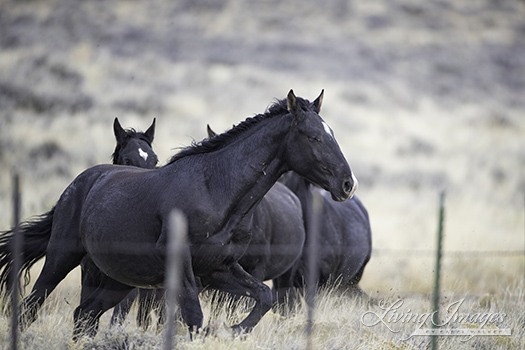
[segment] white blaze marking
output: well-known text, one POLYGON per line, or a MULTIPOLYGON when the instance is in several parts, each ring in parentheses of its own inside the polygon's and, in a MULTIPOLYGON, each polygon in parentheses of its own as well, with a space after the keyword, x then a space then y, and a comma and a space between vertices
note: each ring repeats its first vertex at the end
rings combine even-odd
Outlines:
POLYGON ((326 122, 322 121, 322 124, 326 133, 328 133, 333 139, 334 137, 333 132, 326 122))
POLYGON ((350 193, 350 198, 352 198, 356 191, 358 187, 358 181, 353 172, 352 173, 353 186, 352 189, 350 193))
POLYGON ((148 155, 148 153, 143 151, 140 147, 138 150, 140 157, 141 157, 146 161, 147 161, 148 155))

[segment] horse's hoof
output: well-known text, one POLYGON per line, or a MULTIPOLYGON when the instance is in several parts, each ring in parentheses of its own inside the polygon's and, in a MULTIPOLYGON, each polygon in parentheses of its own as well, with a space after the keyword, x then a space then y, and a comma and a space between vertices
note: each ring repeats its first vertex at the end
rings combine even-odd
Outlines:
POLYGON ((235 338, 239 338, 244 340, 251 331, 252 331, 253 327, 243 327, 239 325, 236 325, 231 327, 233 337, 235 338))
POLYGON ((203 328, 203 333, 204 337, 212 336, 210 337, 217 337, 217 334, 219 330, 220 324, 220 322, 216 320, 217 321, 210 321, 208 325, 203 328))
POLYGON ((229 338, 234 338, 235 336, 232 328, 228 327, 223 321, 215 320, 210 322, 205 328, 204 326, 202 333, 204 338, 209 337, 207 336, 224 339, 229 338))

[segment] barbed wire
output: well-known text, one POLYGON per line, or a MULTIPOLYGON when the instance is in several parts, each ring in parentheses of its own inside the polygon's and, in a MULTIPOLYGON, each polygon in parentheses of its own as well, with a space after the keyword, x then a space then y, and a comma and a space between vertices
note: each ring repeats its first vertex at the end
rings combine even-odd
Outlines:
MULTIPOLYGON (((380 291, 378 290, 374 292, 374 289, 368 290, 367 291, 368 296, 376 300, 385 299, 402 299, 423 300, 430 301, 433 295, 431 292, 423 292, 403 290, 393 288, 389 291, 380 291)), ((496 295, 493 293, 484 293, 476 294, 456 292, 446 292, 440 296, 440 300, 450 300, 458 298, 473 302, 474 301, 478 301, 483 298, 490 298, 496 295)), ((513 301, 523 301, 523 295, 505 295, 504 298, 513 301)))
MULTIPOLYGON (((516 257, 525 256, 525 250, 503 250, 481 251, 450 250, 444 250, 442 254, 443 259, 448 257, 455 258, 471 257, 482 258, 511 257, 516 257)), ((378 257, 383 256, 390 256, 411 257, 409 256, 426 257, 435 259, 436 251, 429 249, 425 250, 415 249, 403 249, 381 248, 372 248, 372 256, 378 257)))

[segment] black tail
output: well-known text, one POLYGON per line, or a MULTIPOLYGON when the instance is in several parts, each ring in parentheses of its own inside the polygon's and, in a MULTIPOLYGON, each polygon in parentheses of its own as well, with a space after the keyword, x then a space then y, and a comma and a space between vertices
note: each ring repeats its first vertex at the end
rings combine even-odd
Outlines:
MULTIPOLYGON (((21 268, 18 274, 19 279, 24 275, 24 286, 28 285, 30 281, 29 269, 46 254, 47 246, 50 239, 55 206, 49 212, 33 218, 20 224, 18 228, 17 234, 21 236, 22 243, 21 252, 21 268)), ((0 291, 9 291, 13 287, 9 277, 14 264, 14 260, 12 252, 12 247, 14 234, 13 229, 8 231, 2 232, 0 234, 0 291)))

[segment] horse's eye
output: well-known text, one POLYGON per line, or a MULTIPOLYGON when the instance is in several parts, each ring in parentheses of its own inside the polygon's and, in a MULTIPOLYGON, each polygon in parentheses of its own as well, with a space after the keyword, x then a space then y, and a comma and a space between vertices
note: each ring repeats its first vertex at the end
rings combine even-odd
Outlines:
POLYGON ((308 136, 309 141, 314 142, 320 142, 321 140, 319 138, 312 136, 308 136))
POLYGON ((131 162, 128 158, 124 158, 124 161, 125 165, 130 165, 131 163, 131 162))

